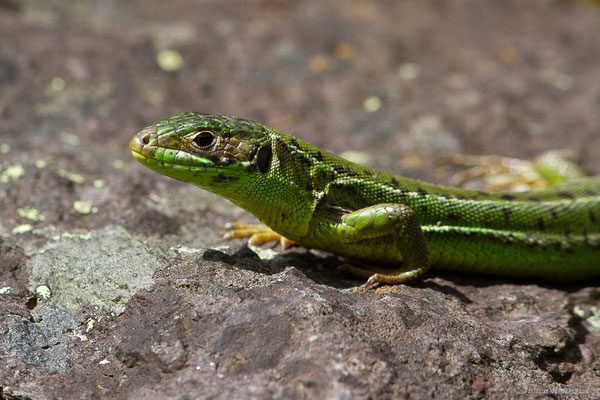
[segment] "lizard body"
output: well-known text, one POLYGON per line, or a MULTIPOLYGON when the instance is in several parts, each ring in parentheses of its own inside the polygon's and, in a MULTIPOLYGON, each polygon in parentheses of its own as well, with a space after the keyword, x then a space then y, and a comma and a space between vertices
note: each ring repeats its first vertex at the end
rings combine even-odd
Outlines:
POLYGON ((288 134, 254 122, 233 117, 194 113, 182 113, 142 129, 129 141, 133 156, 146 166, 162 174, 193 184, 222 196, 250 212, 279 234, 304 246, 360 258, 380 264, 376 269, 352 269, 361 275, 370 276, 368 284, 405 282, 420 276, 432 267, 453 271, 533 278, 561 282, 586 279, 600 275, 600 177, 584 177, 539 190, 520 193, 469 190, 432 184, 389 174, 362 166, 333 155, 288 134))

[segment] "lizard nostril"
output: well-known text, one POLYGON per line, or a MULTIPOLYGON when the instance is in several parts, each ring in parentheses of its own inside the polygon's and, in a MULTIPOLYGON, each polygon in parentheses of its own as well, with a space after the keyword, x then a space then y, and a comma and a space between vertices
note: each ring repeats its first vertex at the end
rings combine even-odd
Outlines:
POLYGON ((147 132, 140 134, 139 138, 142 143, 146 145, 149 144, 151 136, 151 134, 147 132))
POLYGON ((136 135, 137 141, 143 145, 147 145, 151 144, 151 143, 156 136, 156 127, 151 126, 143 129, 139 131, 136 135))
POLYGON ((152 147, 156 146, 157 136, 155 127, 148 127, 141 130, 134 135, 130 141, 129 145, 132 150, 140 154, 147 145, 152 147))

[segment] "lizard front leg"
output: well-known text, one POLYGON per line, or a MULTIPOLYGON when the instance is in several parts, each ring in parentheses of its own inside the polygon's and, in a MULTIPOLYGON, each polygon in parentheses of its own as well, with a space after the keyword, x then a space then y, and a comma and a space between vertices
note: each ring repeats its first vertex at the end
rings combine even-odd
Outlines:
MULTIPOLYGON (((332 225, 334 238, 343 246, 353 246, 362 241, 388 236, 392 236, 394 248, 401 256, 403 264, 402 268, 383 273, 351 266, 345 268, 356 274, 369 277, 365 287, 373 287, 380 283, 389 284, 397 284, 412 280, 426 273, 431 267, 424 236, 415 213, 411 208, 403 204, 385 203, 368 207, 342 215, 341 221, 332 225)), ((364 254, 365 258, 386 250, 379 248, 373 248, 378 242, 373 240, 365 251, 370 251, 372 255, 364 254)))

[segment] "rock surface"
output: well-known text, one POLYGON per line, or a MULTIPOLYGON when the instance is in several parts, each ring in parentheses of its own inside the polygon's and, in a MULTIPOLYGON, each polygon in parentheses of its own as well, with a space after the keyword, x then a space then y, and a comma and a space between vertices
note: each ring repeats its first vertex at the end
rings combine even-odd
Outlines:
POLYGON ((313 0, 298 2, 263 1, 73 2, 58 0, 0 1, 0 192, 0 399, 117 398, 179 399, 286 398, 368 399, 383 398, 600 398, 600 292, 597 281, 567 287, 486 277, 431 273, 420 282, 364 292, 347 291, 362 282, 335 270, 344 261, 327 253, 274 247, 248 248, 242 240, 222 245, 219 229, 227 222, 252 218, 219 198, 145 170, 129 156, 127 141, 141 127, 179 111, 190 110, 232 114, 259 120, 338 153, 348 151, 370 165, 404 175, 445 182, 453 171, 439 161, 446 152, 498 153, 527 158, 545 150, 567 147, 579 154, 588 168, 600 174, 600 8, 574 1, 353 1, 313 0))

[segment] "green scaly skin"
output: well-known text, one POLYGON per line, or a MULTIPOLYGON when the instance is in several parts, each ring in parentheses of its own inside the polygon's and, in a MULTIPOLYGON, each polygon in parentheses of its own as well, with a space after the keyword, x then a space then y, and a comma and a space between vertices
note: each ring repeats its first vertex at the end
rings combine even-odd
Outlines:
POLYGON ((370 277, 366 285, 407 282, 423 274, 431 267, 454 271, 531 278, 562 282, 587 279, 600 275, 600 177, 580 178, 542 190, 519 193, 474 191, 426 183, 370 169, 345 160, 282 132, 254 122, 237 118, 196 113, 182 113, 142 129, 129 141, 133 156, 144 165, 164 175, 193 184, 224 197, 253 214, 275 231, 303 246, 361 258, 377 264, 375 269, 352 268, 353 272, 370 277))

